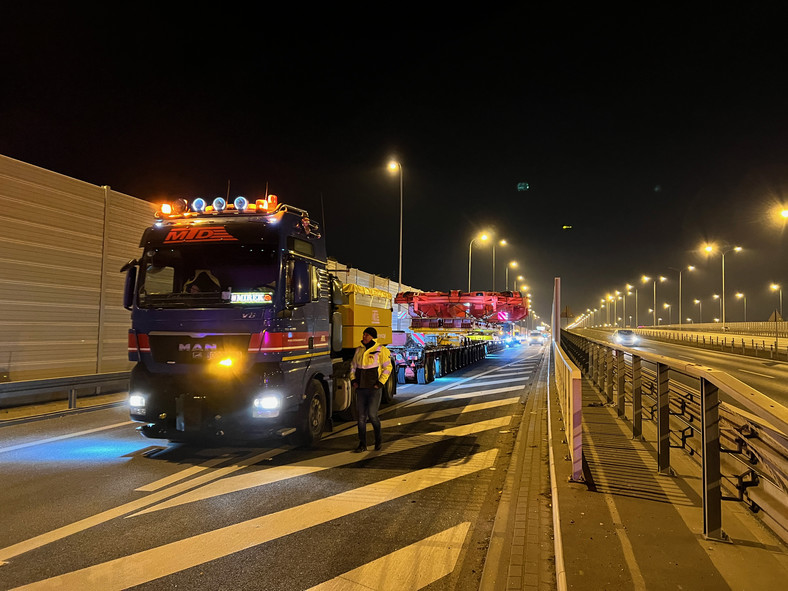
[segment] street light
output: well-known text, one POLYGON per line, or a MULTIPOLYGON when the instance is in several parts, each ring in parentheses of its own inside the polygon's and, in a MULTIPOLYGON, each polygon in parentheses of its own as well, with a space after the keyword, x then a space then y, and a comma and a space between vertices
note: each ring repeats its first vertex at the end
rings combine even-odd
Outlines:
MULTIPOLYGON (((514 287, 513 291, 517 292, 518 290, 517 282, 519 281, 523 281, 525 280, 524 276, 520 275, 518 275, 515 280, 514 283, 514 287)), ((525 291, 529 290, 528 286, 521 285, 522 289, 525 291)))
MULTIPOLYGON (((667 280, 665 277, 661 276, 653 279, 653 308, 648 311, 653 313, 653 326, 657 325, 656 311, 656 307, 657 295, 656 288, 657 280, 663 282, 667 280)), ((652 278, 647 276, 643 275, 641 279, 642 282, 645 283, 652 280, 652 278)))
POLYGON ((747 322, 746 318, 747 304, 746 295, 742 293, 736 293, 735 296, 737 299, 741 299, 743 300, 744 310, 744 322, 747 322))
POLYGON ((718 299, 720 300, 719 305, 720 303, 720 318, 722 318, 723 314, 723 300, 719 294, 713 294, 712 299, 718 299))
POLYGON ((476 240, 485 241, 489 239, 489 237, 486 233, 482 233, 482 234, 478 236, 471 239, 469 246, 469 261, 468 284, 468 292, 472 291, 471 290, 471 269, 472 247, 476 240))
POLYGON ((666 303, 664 303, 663 306, 663 308, 668 310, 669 312, 669 325, 672 325, 672 308, 670 304, 666 303))
MULTIPOLYGON (((392 160, 388 165, 389 172, 394 172, 399 171, 400 187, 400 217, 399 240, 398 282, 398 288, 397 293, 402 292, 402 263, 403 241, 403 169, 400 162, 392 160)), ((399 313, 397 313, 397 327, 399 330, 399 313)))
POLYGON ((725 254, 726 254, 732 251, 739 252, 743 249, 740 246, 728 247, 720 249, 714 244, 707 244, 704 248, 707 254, 712 254, 716 251, 719 251, 721 255, 722 265, 722 275, 721 314, 722 330, 725 331, 725 254))
MULTIPOLYGON (((677 269, 670 267, 669 268, 674 271, 677 271, 679 280, 678 283, 678 308, 679 326, 682 322, 682 269, 677 269)), ((696 268, 690 264, 687 268, 688 271, 692 271, 696 268)))
POLYGON ((506 268, 505 277, 506 285, 505 290, 508 291, 508 272, 510 267, 513 268, 517 268, 518 264, 516 261, 511 261, 506 268))
POLYGON ((769 288, 773 291, 779 291, 779 310, 780 320, 782 321, 784 317, 783 314, 783 305, 782 290, 781 285, 777 284, 771 284, 769 288))
POLYGON ((699 323, 702 324, 702 301, 698 299, 694 299, 694 303, 699 306, 699 323))
POLYGON ((403 169, 400 162, 391 160, 388 165, 388 167, 390 172, 399 172, 400 186, 400 218, 399 241, 399 258, 398 281, 398 294, 401 290, 402 284, 402 261, 403 239, 403 169))
MULTIPOLYGON (((495 250, 496 244, 494 241, 492 244, 492 291, 495 291, 495 250)), ((498 241, 499 245, 503 246, 507 245, 507 241, 504 239, 498 241)))

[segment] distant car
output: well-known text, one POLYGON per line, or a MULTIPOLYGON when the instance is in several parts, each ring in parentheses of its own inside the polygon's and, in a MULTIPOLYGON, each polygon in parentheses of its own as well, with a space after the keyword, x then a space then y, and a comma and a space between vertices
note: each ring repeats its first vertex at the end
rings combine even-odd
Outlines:
POLYGON ((518 346, 521 344, 519 338, 511 335, 508 335, 504 340, 505 343, 507 347, 511 347, 518 346))
POLYGON ((531 331, 528 336, 528 345, 536 344, 540 345, 544 344, 546 339, 544 334, 540 332, 536 331, 531 331))
POLYGON ((612 338, 615 343, 628 346, 638 345, 640 338, 634 331, 625 329, 619 329, 614 332, 612 338))

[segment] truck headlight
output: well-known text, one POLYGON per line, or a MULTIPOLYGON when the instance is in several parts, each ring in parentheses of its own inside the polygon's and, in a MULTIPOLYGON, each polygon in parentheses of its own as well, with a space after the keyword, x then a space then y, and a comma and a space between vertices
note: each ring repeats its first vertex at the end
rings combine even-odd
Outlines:
POLYGON ((130 410, 133 414, 144 414, 146 406, 146 397, 141 394, 131 394, 128 401, 130 410))
POLYGON ((267 394, 256 397, 253 401, 253 417, 258 418, 270 418, 278 416, 281 408, 282 400, 280 396, 276 394, 267 394))

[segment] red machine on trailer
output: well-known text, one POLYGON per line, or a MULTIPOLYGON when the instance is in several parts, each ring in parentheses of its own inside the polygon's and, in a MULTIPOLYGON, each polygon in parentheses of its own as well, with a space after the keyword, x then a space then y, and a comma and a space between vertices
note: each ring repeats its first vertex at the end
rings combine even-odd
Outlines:
POLYGON ((396 295, 395 303, 408 305, 408 312, 411 317, 411 330, 413 334, 395 333, 393 343, 389 347, 397 362, 397 378, 399 383, 405 383, 410 378, 421 384, 429 383, 436 378, 483 358, 503 346, 495 337, 499 325, 506 322, 515 322, 528 316, 527 300, 518 292, 470 292, 452 291, 447 292, 405 292, 396 295))

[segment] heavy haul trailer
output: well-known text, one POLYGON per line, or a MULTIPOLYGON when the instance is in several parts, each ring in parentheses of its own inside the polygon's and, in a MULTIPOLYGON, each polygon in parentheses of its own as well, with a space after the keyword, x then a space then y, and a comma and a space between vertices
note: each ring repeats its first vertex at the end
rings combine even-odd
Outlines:
POLYGON ((527 302, 519 292, 470 292, 452 291, 446 292, 399 293, 395 298, 395 303, 408 305, 408 312, 411 317, 411 334, 395 333, 394 340, 390 348, 397 365, 397 381, 401 384, 413 379, 420 384, 424 384, 483 358, 488 354, 506 347, 497 336, 499 323, 518 321, 528 315, 527 302))
MULTIPOLYGON (((274 195, 251 203, 241 197, 230 204, 218 197, 210 206, 202 199, 165 204, 156 215, 156 222, 144 231, 140 244, 142 256, 126 264, 125 307, 130 310, 129 359, 136 363, 130 377, 130 414, 146 437, 182 440, 193 436, 266 437, 276 434, 292 436, 298 443, 310 445, 332 428, 332 414, 351 412, 353 399, 349 377, 350 361, 365 325, 376 326, 380 344, 391 342, 391 306, 389 293, 343 284, 326 270, 325 241, 305 210, 279 203, 274 195)), ((396 382, 390 379, 382 396, 389 401, 395 393, 396 382)))

